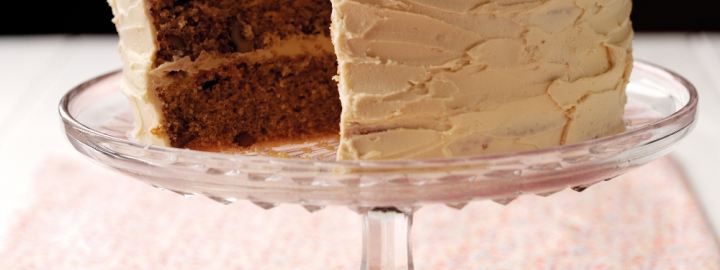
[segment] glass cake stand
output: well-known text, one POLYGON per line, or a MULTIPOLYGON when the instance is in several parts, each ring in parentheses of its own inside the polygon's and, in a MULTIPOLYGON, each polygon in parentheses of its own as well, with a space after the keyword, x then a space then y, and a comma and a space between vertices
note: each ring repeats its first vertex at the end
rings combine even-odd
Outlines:
POLYGON ((628 103, 625 116, 627 130, 621 134, 577 144, 534 151, 498 155, 422 160, 375 161, 335 161, 336 140, 332 139, 255 150, 247 153, 213 153, 144 145, 127 137, 132 127, 130 107, 120 90, 121 76, 117 71, 91 80, 70 91, 61 101, 59 110, 68 139, 78 151, 96 161, 155 186, 189 197, 198 195, 206 196, 225 205, 241 200, 248 200, 267 210, 279 204, 297 204, 312 212, 331 205, 348 206, 364 216, 362 269, 413 269, 413 263, 409 243, 413 212, 423 205, 440 203, 459 209, 474 200, 492 200, 505 205, 521 194, 549 195, 567 188, 582 191, 593 184, 611 179, 668 153, 675 144, 689 133, 694 123, 698 98, 696 90, 689 82, 671 71, 643 62, 637 62, 628 89, 628 103))

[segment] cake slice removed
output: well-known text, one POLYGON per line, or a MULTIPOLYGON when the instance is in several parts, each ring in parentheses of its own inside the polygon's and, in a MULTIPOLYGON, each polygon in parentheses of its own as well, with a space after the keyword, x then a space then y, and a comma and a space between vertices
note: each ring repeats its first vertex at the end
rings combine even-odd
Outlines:
POLYGON ((331 4, 325 0, 304 0, 282 1, 261 0, 247 1, 225 0, 110 0, 120 38, 120 49, 125 61, 123 88, 135 108, 136 124, 135 137, 141 141, 167 146, 205 150, 228 150, 245 148, 260 144, 289 142, 337 134, 339 126, 340 105, 336 83, 332 79, 336 74, 336 59, 329 35, 331 4))

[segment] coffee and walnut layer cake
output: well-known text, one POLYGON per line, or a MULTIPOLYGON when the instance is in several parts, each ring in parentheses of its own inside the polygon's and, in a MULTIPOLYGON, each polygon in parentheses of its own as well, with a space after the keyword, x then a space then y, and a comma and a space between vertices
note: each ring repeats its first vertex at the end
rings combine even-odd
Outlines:
POLYGON ((633 34, 630 19, 631 0, 260 0, 110 0, 120 38, 120 47, 124 60, 124 90, 136 108, 137 139, 151 144, 209 150, 221 150, 335 134, 340 133, 339 159, 398 159, 464 156, 538 149, 601 137, 622 131, 625 91, 632 67, 631 43, 633 34))

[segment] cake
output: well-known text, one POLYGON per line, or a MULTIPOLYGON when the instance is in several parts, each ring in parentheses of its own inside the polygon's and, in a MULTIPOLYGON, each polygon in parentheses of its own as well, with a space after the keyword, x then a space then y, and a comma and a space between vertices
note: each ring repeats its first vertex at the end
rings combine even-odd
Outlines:
POLYGON ((339 135, 338 159, 346 160, 414 159, 480 155, 539 149, 602 137, 622 131, 626 85, 632 68, 630 0, 289 0, 109 0, 120 37, 120 51, 124 61, 123 89, 135 110, 135 139, 150 144, 213 151, 228 151, 339 135))

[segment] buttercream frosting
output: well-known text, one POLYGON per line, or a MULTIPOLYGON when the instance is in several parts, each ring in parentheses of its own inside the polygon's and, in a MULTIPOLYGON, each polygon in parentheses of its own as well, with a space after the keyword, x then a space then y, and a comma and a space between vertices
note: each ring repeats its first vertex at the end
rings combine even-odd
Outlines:
POLYGON ((167 139, 158 132, 152 132, 161 124, 162 118, 159 101, 152 91, 148 91, 149 73, 153 66, 153 62, 157 48, 155 31, 150 18, 145 0, 108 0, 114 15, 113 21, 119 34, 119 49, 123 64, 122 90, 129 99, 135 121, 135 127, 131 134, 136 140, 155 145, 168 145, 167 139))
POLYGON ((339 88, 343 107, 339 159, 398 159, 448 157, 528 150, 582 141, 619 132, 623 129, 622 115, 625 102, 625 90, 632 64, 631 50, 632 30, 629 19, 631 0, 333 0, 332 34, 339 65, 339 88))

